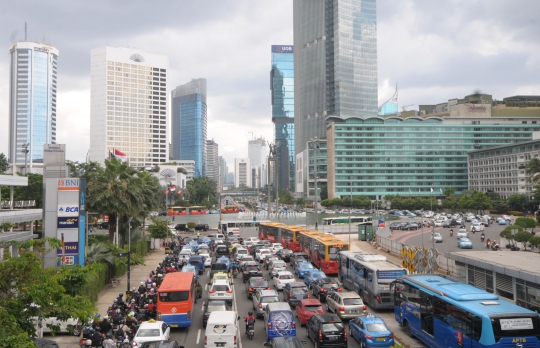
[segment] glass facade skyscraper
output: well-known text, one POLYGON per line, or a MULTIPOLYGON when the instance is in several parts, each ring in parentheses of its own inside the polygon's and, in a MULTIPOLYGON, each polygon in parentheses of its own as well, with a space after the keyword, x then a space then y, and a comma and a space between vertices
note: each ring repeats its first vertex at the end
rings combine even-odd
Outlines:
POLYGON ((23 144, 29 143, 27 160, 31 168, 33 163, 43 163, 44 144, 56 144, 56 120, 57 62, 59 53, 57 49, 48 45, 27 41, 21 41, 13 45, 10 50, 11 61, 10 80, 10 103, 9 108, 10 114, 9 149, 8 159, 12 164, 25 164, 25 154, 23 154, 23 144))
POLYGON ((377 116, 377 41, 376 18, 376 0, 293 0, 293 7, 295 59, 295 150, 297 154, 306 149, 308 140, 315 137, 322 138, 326 137, 325 119, 330 116, 335 116, 340 118, 377 116))
POLYGON ((178 160, 195 160, 195 177, 201 177, 206 175, 206 151, 207 129, 206 79, 201 78, 199 79, 194 79, 188 83, 177 87, 172 93, 172 139, 173 159, 178 160))
POLYGON ((295 154, 294 131, 294 50, 293 46, 287 45, 272 45, 271 50, 271 62, 272 66, 271 75, 271 82, 272 120, 274 127, 274 143, 279 145, 279 150, 277 154, 279 166, 278 174, 279 178, 278 182, 281 189, 289 189, 295 182, 295 154))
POLYGON ((352 183, 352 196, 364 195, 376 200, 386 195, 419 196, 439 195, 447 188, 455 188, 457 195, 468 189, 468 151, 513 143, 532 139, 532 132, 540 131, 540 126, 534 118, 447 117, 443 118, 435 117, 424 118, 418 117, 405 118, 391 117, 385 119, 378 117, 364 119, 356 117, 345 119, 337 118, 330 118, 327 133, 328 181, 328 198, 341 197, 349 197, 352 183))

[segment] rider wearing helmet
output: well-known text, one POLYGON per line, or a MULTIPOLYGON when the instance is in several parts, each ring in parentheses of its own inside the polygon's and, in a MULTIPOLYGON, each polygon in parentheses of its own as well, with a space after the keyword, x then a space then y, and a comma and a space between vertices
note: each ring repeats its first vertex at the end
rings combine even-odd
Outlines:
POLYGON ((146 287, 144 283, 145 282, 140 282, 140 285, 138 289, 139 294, 142 295, 146 292, 146 287))
POLYGON ((120 309, 117 309, 115 314, 114 315, 112 319, 114 325, 120 325, 122 322, 124 318, 123 317, 120 309))
POLYGON ((253 325, 254 326, 256 318, 253 316, 253 312, 249 310, 247 318, 246 316, 245 318, 246 326, 246 332, 247 334, 249 325, 253 325))
POLYGON ((92 347, 102 347, 102 343, 103 339, 101 335, 98 331, 96 331, 93 329, 91 329, 92 335, 91 334, 92 347))
POLYGON ((116 348, 116 344, 115 343, 112 339, 112 335, 113 334, 109 333, 106 335, 106 339, 102 342, 103 348, 116 348))
POLYGON ((106 315, 105 315, 99 326, 102 333, 109 333, 111 330, 112 332, 112 326, 108 319, 110 318, 106 315))

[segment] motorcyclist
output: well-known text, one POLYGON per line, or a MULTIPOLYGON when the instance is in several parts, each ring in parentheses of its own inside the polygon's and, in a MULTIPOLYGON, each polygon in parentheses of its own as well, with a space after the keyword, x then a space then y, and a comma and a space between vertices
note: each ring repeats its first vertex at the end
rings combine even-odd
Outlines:
POLYGON ((483 242, 485 239, 485 235, 483 232, 481 235, 481 241, 483 242))
POLYGON ((121 309, 117 309, 115 314, 114 315, 112 319, 114 325, 119 325, 123 323, 124 318, 120 310, 121 309))
POLYGON ((239 267, 236 261, 237 260, 233 260, 230 265, 230 271, 232 275, 235 269, 238 274, 239 270, 239 267))
POLYGON ((92 340, 92 347, 102 347, 102 342, 103 340, 101 335, 99 332, 92 329, 91 342, 92 340))
POLYGON ((155 311, 156 307, 152 299, 150 299, 147 307, 146 306, 147 312, 147 317, 155 318, 155 311))
POLYGON ((100 324, 100 331, 103 333, 108 333, 112 331, 112 324, 108 321, 109 318, 106 314, 100 324))
POLYGON ((102 342, 103 348, 116 348, 116 345, 112 338, 112 336, 109 332, 106 336, 106 339, 102 342))
POLYGON ((488 238, 486 242, 486 247, 488 247, 488 249, 491 245, 491 240, 488 238))
POLYGON ((196 285, 196 294, 195 303, 197 302, 197 298, 201 298, 202 296, 202 287, 198 280, 197 282, 196 285))
POLYGON ((121 348, 132 348, 132 345, 130 344, 128 339, 126 339, 128 338, 124 339, 122 344, 118 347, 121 348))
POLYGON ((245 318, 246 326, 245 332, 248 333, 248 328, 251 324, 254 328, 255 321, 257 319, 253 316, 253 312, 249 310, 247 318, 246 316, 245 318))
POLYGON ((144 295, 142 294, 146 293, 146 287, 144 283, 145 282, 141 282, 141 283, 138 289, 139 293, 139 294, 144 295))

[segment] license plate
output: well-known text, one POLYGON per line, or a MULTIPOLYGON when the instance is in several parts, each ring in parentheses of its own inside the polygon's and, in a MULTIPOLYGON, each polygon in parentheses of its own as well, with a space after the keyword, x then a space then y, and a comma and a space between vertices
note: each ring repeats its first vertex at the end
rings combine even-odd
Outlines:
POLYGON ((331 340, 337 340, 339 337, 334 336, 330 336, 329 339, 329 340, 333 341, 331 340))
POLYGON ((358 313, 358 310, 350 310, 350 313, 358 313))
POLYGON ((171 324, 170 326, 174 328, 177 328, 178 326, 178 324, 171 324))
POLYGON ((225 347, 226 343, 224 342, 215 342, 216 347, 225 347))
POLYGON ((223 296, 225 294, 219 293, 218 292, 218 296, 223 296))
POLYGON ((385 341, 385 338, 383 337, 379 337, 375 340, 380 341, 385 341))

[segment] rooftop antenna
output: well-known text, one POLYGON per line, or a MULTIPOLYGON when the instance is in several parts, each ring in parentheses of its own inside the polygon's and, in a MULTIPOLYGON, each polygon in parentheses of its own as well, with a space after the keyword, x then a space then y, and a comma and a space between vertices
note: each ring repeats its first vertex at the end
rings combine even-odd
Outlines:
POLYGON ((27 41, 27 23, 25 20, 25 41, 27 41))
POLYGON ((248 132, 248 134, 251 133, 252 135, 252 141, 254 138, 254 132, 248 132))

